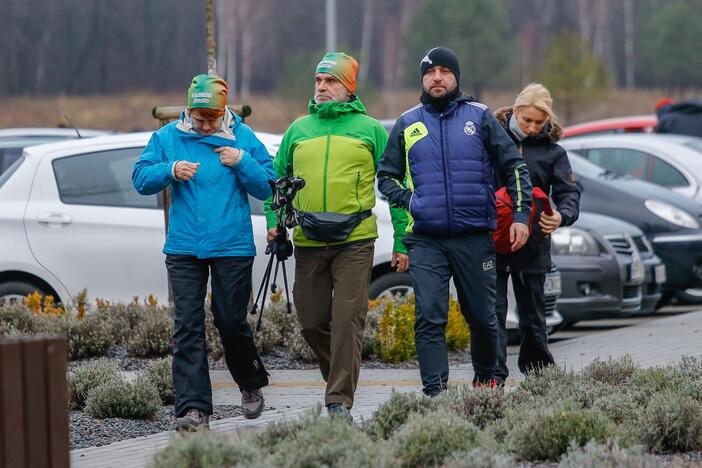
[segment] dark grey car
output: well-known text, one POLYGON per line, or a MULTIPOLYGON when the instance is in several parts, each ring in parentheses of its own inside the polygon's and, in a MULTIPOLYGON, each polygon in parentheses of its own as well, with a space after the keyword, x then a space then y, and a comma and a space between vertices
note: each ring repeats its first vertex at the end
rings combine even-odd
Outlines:
POLYGON ((553 262, 561 272, 561 295, 558 300, 558 310, 563 315, 565 323, 572 324, 578 321, 617 317, 625 317, 640 313, 646 292, 648 304, 651 300, 644 286, 646 279, 646 266, 631 234, 636 228, 628 223, 611 217, 583 212, 573 227, 561 228, 552 235, 552 256, 553 262))

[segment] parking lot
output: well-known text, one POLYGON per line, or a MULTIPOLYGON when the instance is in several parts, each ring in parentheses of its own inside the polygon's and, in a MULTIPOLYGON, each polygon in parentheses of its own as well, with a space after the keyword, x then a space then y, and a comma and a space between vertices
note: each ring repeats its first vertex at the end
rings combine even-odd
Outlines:
MULTIPOLYGON (((579 338, 593 335, 601 332, 614 330, 648 322, 656 319, 676 316, 699 309, 699 306, 670 306, 660 309, 655 313, 647 316, 597 320, 587 321, 582 321, 570 328, 559 330, 550 337, 549 343, 553 344, 579 338)), ((518 352, 518 346, 510 346, 508 351, 518 352)))

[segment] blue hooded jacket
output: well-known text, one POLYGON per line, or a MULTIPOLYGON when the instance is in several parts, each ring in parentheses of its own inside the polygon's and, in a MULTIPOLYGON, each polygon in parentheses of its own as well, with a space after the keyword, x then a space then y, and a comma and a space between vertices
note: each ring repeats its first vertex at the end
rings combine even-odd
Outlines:
POLYGON ((253 239, 250 208, 247 193, 263 201, 272 194, 268 181, 275 177, 271 158, 263 143, 258 140, 251 128, 244 124, 231 110, 227 109, 223 129, 210 136, 200 136, 192 128, 188 114, 184 113, 179 121, 173 122, 154 132, 147 146, 133 168, 132 179, 134 185, 139 194, 148 195, 157 193, 171 185, 170 221, 163 253, 190 255, 200 258, 231 256, 255 256, 256 251, 253 239), (187 181, 174 180, 173 165, 180 160, 201 164, 193 178, 187 181), (244 151, 241 160, 232 167, 221 164, 215 148, 229 146, 244 151))

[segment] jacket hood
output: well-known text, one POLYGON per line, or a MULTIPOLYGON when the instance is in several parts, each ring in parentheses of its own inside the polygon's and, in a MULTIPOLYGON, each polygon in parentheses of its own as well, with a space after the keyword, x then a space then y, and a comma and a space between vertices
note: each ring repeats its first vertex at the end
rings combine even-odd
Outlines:
MULTIPOLYGON (((215 136, 230 140, 236 140, 234 133, 237 127, 242 121, 241 117, 240 117, 230 109, 226 107, 222 125, 214 134, 208 136, 215 136)), ((177 129, 185 133, 200 136, 194 129, 191 117, 188 109, 186 108, 181 114, 180 118, 176 126, 177 129)))
POLYGON ((327 102, 319 104, 316 104, 313 98, 309 101, 308 109, 310 114, 317 114, 319 118, 326 119, 332 119, 348 113, 357 113, 366 114, 366 110, 365 107, 359 98, 354 96, 353 100, 345 102, 327 102))
MULTIPOLYGON (((551 143, 556 143, 561 139, 563 132, 561 126, 556 122, 548 122, 544 127, 541 134, 533 138, 548 138, 551 143)), ((511 106, 508 106, 497 109, 494 113, 495 118, 504 126, 508 132, 509 130, 509 121, 513 113, 513 109, 511 106)))

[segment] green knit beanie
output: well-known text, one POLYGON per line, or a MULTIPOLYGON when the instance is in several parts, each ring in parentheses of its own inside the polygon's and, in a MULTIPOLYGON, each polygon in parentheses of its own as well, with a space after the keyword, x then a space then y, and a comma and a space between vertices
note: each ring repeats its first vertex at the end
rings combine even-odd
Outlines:
POLYGON ((227 99, 228 87, 225 80, 215 75, 200 74, 194 77, 188 92, 188 107, 193 108, 205 108, 217 110, 224 110, 227 99))

